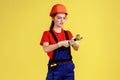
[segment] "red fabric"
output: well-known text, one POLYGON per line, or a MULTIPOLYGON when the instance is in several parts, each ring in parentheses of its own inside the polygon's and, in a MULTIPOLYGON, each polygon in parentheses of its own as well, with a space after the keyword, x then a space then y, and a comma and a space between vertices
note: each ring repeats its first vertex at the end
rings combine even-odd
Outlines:
MULTIPOLYGON (((51 46, 51 44, 55 44, 56 43, 52 35, 49 31, 44 31, 43 35, 40 42, 40 45, 43 45, 44 42, 48 42, 51 46)), ((59 33, 55 32, 52 28, 52 30, 57 38, 59 42, 60 41, 66 40, 65 34, 63 28, 61 32, 62 33, 59 33)), ((71 32, 67 30, 67 32, 69 39, 72 39, 73 37, 71 32)), ((48 51, 48 55, 51 59, 52 58, 53 52, 53 51, 49 52, 48 51)))

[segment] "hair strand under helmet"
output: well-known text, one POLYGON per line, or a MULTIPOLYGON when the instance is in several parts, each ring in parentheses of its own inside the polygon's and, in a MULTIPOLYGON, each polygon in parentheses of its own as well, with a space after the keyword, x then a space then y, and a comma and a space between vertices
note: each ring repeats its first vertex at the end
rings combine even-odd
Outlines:
POLYGON ((65 13, 67 15, 68 14, 66 9, 64 5, 60 4, 55 4, 52 8, 50 14, 51 18, 54 14, 59 13, 65 13))

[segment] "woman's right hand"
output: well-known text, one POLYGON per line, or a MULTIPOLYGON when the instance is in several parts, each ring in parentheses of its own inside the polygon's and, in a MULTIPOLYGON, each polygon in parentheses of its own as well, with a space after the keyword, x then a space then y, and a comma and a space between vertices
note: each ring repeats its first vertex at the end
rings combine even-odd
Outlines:
POLYGON ((64 40, 66 41, 61 41, 57 43, 59 47, 65 46, 63 47, 69 47, 70 45, 68 41, 69 40, 64 40))

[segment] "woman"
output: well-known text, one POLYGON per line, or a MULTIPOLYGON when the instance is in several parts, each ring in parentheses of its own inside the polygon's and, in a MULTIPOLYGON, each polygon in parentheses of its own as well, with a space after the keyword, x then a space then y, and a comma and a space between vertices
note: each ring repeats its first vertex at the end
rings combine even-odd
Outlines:
POLYGON ((67 30, 64 30, 62 27, 66 20, 66 18, 68 14, 64 5, 61 4, 57 4, 53 6, 51 10, 50 15, 52 19, 52 24, 51 22, 50 30, 44 32, 40 43, 43 47, 44 50, 48 55, 50 59, 48 65, 48 73, 46 79, 47 80, 74 80, 74 62, 73 64, 71 53, 70 46, 72 46, 74 50, 78 50, 79 46, 77 42, 73 40, 73 37, 71 32, 67 30))

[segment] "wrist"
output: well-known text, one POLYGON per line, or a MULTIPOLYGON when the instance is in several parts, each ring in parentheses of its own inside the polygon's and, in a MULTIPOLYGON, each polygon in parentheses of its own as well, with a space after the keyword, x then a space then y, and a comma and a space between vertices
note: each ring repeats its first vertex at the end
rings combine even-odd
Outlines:
POLYGON ((57 44, 58 48, 62 46, 61 45, 59 41, 57 44))

